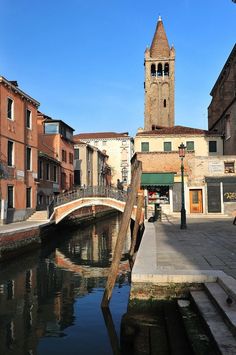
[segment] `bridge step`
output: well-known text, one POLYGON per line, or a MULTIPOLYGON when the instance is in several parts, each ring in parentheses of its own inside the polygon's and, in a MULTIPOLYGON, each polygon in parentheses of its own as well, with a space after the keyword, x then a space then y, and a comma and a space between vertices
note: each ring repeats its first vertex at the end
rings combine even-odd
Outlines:
POLYGON ((31 221, 46 221, 48 220, 47 211, 37 211, 35 212, 26 220, 31 221))

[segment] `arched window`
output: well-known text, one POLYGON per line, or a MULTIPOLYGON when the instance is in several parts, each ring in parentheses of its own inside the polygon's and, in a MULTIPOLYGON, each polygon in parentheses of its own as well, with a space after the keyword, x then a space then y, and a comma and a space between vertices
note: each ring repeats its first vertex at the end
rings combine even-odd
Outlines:
POLYGON ((155 64, 152 64, 151 67, 151 76, 156 76, 156 68, 155 64))
POLYGON ((166 99, 164 99, 163 104, 164 107, 166 107, 166 99))
POLYGON ((157 74, 158 76, 162 76, 162 63, 159 63, 158 65, 157 74))
POLYGON ((169 75, 169 64, 167 63, 165 63, 164 68, 164 75, 167 76, 169 75))

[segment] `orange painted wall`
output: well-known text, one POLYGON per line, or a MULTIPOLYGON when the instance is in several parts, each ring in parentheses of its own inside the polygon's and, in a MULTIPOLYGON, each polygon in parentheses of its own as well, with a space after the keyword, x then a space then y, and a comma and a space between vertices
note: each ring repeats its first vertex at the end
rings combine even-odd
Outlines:
POLYGON ((26 188, 31 186, 32 192, 32 203, 31 207, 35 209, 36 203, 36 187, 35 178, 37 178, 37 124, 37 108, 33 101, 31 102, 27 99, 10 85, 6 86, 2 83, 0 83, 0 154, 1 152, 0 160, 5 169, 9 174, 9 178, 5 179, 1 179, 1 198, 7 200, 7 185, 14 185, 14 209, 26 209, 26 188), (8 140, 14 141, 13 167, 7 167, 7 154, 8 140), (7 119, 7 98, 10 97, 14 102, 14 115, 13 120, 7 119), (26 172, 26 162, 25 155, 27 146, 31 148, 31 170, 26 172), (31 129, 26 128, 26 109, 30 109, 32 120, 31 129))

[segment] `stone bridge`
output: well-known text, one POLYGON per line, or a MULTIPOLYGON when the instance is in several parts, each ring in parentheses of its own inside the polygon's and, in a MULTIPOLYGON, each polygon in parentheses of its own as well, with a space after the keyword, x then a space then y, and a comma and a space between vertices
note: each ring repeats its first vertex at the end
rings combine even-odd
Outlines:
MULTIPOLYGON (((113 188, 109 188, 102 186, 97 187, 91 187, 83 188, 79 189, 56 196, 49 206, 48 211, 49 216, 51 221, 54 221, 56 225, 58 223, 67 216, 73 212, 81 208, 90 206, 101 205, 113 208, 119 211, 124 212, 127 196, 127 192, 119 190, 113 188)), ((134 206, 132 212, 131 218, 135 221, 137 206, 134 206)), ((144 217, 144 211, 142 211, 142 217, 140 223, 143 223, 144 217)))

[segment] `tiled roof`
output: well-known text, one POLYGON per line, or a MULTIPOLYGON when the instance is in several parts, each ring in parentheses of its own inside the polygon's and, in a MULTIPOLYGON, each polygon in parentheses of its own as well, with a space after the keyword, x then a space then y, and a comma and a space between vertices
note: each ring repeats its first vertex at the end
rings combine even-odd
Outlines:
POLYGON ((115 138, 124 137, 128 137, 128 132, 119 133, 113 132, 96 132, 92 133, 82 133, 74 135, 73 137, 75 141, 83 139, 91 139, 108 138, 115 138))
POLYGON ((201 129, 183 126, 174 126, 172 127, 161 127, 155 130, 149 131, 142 131, 137 133, 137 136, 154 135, 154 136, 163 135, 202 135, 215 136, 219 136, 219 134, 214 132, 209 132, 211 131, 201 129))

